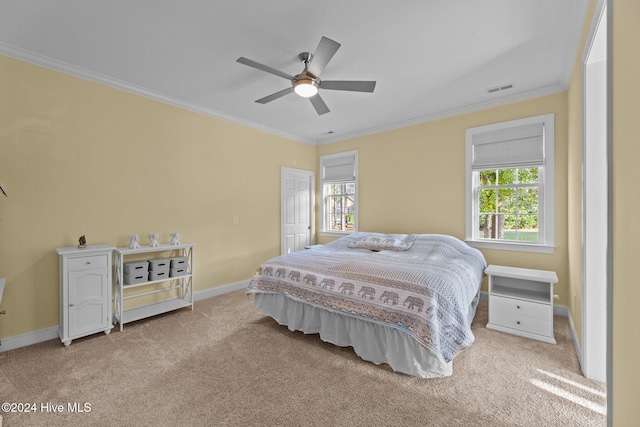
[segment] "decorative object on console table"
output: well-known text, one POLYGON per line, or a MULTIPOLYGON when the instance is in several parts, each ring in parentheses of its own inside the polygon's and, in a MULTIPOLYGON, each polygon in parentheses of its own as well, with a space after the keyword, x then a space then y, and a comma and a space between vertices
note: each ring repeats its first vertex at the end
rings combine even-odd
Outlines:
POLYGON ((85 248, 87 245, 87 243, 85 235, 83 235, 78 239, 79 243, 78 248, 85 248))
POLYGON ((149 237, 150 241, 149 246, 152 247, 157 247, 158 245, 158 234, 150 234, 149 237))
POLYGON ((193 295, 193 244, 182 243, 177 245, 167 244, 159 244, 155 247, 147 246, 134 249, 128 248, 116 248, 114 252, 114 306, 113 323, 119 323, 121 332, 124 324, 170 311, 186 307, 193 309, 194 300, 193 295), (136 264, 132 262, 124 262, 126 257, 135 257, 151 254, 158 255, 147 260, 149 268, 148 277, 143 281, 128 284, 125 280, 125 265, 136 264), (155 294, 166 297, 158 301, 125 309, 123 302, 155 294), (182 266, 183 270, 180 275, 175 277, 171 277, 171 261, 175 258, 184 260, 182 266), (165 253, 171 253, 174 258, 168 258, 165 253), (141 287, 148 290, 140 292, 141 287))
POLYGON ((139 241, 139 237, 136 233, 136 235, 128 236, 129 244, 129 248, 132 249, 136 249, 140 247, 139 241))
POLYGON ((112 320, 111 278, 112 260, 112 252, 116 247, 109 245, 89 245, 84 248, 72 247, 62 247, 56 249, 59 257, 60 307, 59 324, 58 333, 63 344, 68 347, 74 339, 100 332, 109 333, 113 327, 112 320))
POLYGON ((178 245, 179 243, 179 233, 177 232, 170 234, 170 244, 173 245, 178 245))
POLYGON ((486 326, 487 328, 541 341, 552 344, 556 344, 553 328, 553 284, 559 282, 556 273, 551 271, 527 269, 494 265, 490 265, 484 270, 489 278, 489 322, 486 326))

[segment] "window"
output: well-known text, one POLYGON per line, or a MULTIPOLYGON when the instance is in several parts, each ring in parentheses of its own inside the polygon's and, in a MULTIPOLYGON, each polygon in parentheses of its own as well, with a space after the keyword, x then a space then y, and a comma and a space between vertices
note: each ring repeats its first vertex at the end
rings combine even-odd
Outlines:
POLYGON ((539 242, 539 205, 540 183, 538 179, 539 168, 515 168, 511 169, 485 170, 478 171, 478 237, 486 239, 497 239, 517 241, 539 242))
POLYGON ((553 176, 554 114, 539 116, 468 129, 466 135, 467 171, 467 210, 466 241, 474 247, 552 253, 554 248, 554 181, 553 176))
POLYGON ((356 180, 357 170, 357 151, 321 156, 320 164, 322 187, 322 230, 323 234, 342 234, 357 231, 357 184, 356 180))

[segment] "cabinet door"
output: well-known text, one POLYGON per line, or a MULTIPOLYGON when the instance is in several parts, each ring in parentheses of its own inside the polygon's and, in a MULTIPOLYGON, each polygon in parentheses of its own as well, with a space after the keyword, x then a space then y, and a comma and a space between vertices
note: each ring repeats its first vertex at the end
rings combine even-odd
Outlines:
POLYGON ((108 272, 104 269, 95 269, 69 273, 69 279, 68 288, 69 296, 68 300, 69 304, 68 310, 69 336, 71 338, 84 335, 102 330, 108 326, 108 304, 110 304, 108 290, 108 272))

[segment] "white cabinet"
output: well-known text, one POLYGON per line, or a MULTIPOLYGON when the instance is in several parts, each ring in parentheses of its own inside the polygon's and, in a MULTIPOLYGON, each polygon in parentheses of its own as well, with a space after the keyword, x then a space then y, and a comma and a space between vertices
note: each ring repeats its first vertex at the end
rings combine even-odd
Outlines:
POLYGON ((124 324, 177 309, 189 307, 193 310, 193 244, 172 245, 168 244, 160 244, 156 247, 144 246, 135 249, 125 248, 117 248, 114 252, 114 300, 115 306, 113 323, 119 323, 121 332, 124 324), (134 262, 143 259, 166 258, 181 257, 186 258, 185 272, 176 277, 163 277, 155 280, 153 275, 148 275, 147 280, 135 281, 131 284, 125 284, 124 275, 124 261, 134 262), (136 300, 144 302, 125 308, 125 301, 136 300), (145 303, 144 298, 154 301, 145 303))
POLYGON ((551 271, 527 269, 494 265, 490 265, 484 270, 489 278, 489 322, 486 326, 487 328, 549 343, 556 344, 553 329, 553 284, 559 282, 556 273, 551 271))
POLYGON ((108 245, 90 245, 84 248, 72 247, 64 247, 55 249, 59 256, 59 271, 60 293, 59 336, 64 346, 69 346, 73 339, 100 332, 109 334, 113 326, 111 322, 112 317, 111 286, 112 252, 115 247, 108 245))

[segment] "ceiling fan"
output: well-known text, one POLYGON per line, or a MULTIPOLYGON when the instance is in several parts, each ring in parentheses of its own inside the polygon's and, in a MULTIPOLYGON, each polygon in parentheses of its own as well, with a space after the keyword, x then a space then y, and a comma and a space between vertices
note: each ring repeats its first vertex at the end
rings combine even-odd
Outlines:
POLYGON ((294 76, 268 66, 243 57, 238 58, 237 62, 284 78, 291 81, 292 86, 257 100, 255 102, 265 104, 293 92, 302 97, 309 98, 318 115, 329 113, 329 109, 318 93, 319 89, 365 92, 374 92, 376 81, 353 81, 333 80, 321 81, 319 76, 341 45, 327 37, 322 37, 315 53, 304 52, 299 54, 299 58, 304 64, 304 71, 294 76))

